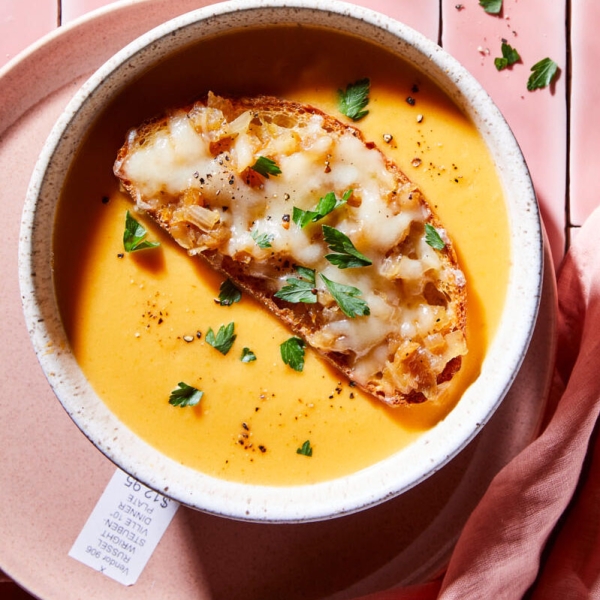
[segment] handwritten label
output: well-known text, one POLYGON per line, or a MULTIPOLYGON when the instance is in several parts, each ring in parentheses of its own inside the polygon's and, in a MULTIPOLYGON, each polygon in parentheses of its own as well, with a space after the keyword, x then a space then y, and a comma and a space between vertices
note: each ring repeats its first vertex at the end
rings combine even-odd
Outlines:
POLYGON ((124 585, 132 585, 136 582, 157 545, 179 507, 178 503, 150 489, 122 471, 118 469, 111 479, 70 551, 68 555, 124 585))

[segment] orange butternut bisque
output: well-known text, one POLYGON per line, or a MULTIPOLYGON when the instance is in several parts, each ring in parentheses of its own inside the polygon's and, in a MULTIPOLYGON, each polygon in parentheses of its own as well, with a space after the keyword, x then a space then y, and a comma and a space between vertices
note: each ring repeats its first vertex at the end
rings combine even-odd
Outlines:
MULTIPOLYGON (((101 115, 74 160, 58 206, 53 256, 56 294, 68 338, 76 358, 98 394, 120 420, 158 450, 177 461, 216 477, 259 484, 294 485, 336 478, 372 465, 410 444, 451 411, 465 389, 474 381, 502 311, 509 266, 508 228, 501 187, 492 160, 474 125, 427 76, 377 47, 349 37, 307 28, 275 28, 262 31, 240 32, 205 41, 156 67, 129 88, 101 115), (453 254, 448 264, 464 272, 464 287, 457 272, 451 291, 468 296, 468 311, 459 308, 461 367, 449 381, 438 380, 420 392, 432 399, 415 404, 406 396, 398 407, 390 407, 340 373, 307 344, 302 373, 283 363, 279 346, 295 334, 286 322, 244 291, 240 301, 225 307, 215 300, 226 277, 199 257, 192 257, 171 237, 191 229, 165 231, 148 216, 149 210, 133 211, 131 195, 120 188, 112 170, 126 131, 170 106, 186 106, 190 97, 198 97, 198 77, 204 91, 225 90, 230 98, 264 94, 314 108, 341 123, 344 131, 360 129, 362 147, 375 140, 380 164, 395 163, 406 176, 404 200, 417 187, 430 202, 430 211, 415 193, 412 199, 421 215, 409 234, 422 257, 439 261, 445 253, 424 243, 424 223, 431 223, 453 254), (355 123, 339 113, 336 90, 367 75, 371 80, 369 114, 355 123), (161 242, 158 248, 126 254, 122 245, 127 210, 148 230, 146 239, 161 242), (181 381, 204 392, 198 405, 182 408, 169 404, 169 395, 181 381), (207 333, 233 323, 235 340, 225 356, 206 341, 207 333), (297 453, 309 441, 312 457, 297 453), (219 67, 205 57, 220 52, 219 67), (257 360, 243 362, 244 353, 252 351, 257 360), (197 78, 185 76, 197 67, 197 78), (265 64, 263 56, 278 56, 265 64)), ((349 213, 368 207, 367 195, 341 174, 334 190, 324 187, 304 203, 290 192, 290 211, 273 202, 269 215, 243 215, 244 235, 239 237, 238 256, 267 256, 286 240, 314 238, 316 243, 303 245, 277 280, 277 290, 305 277, 293 264, 315 271, 317 301, 337 318, 323 320, 328 332, 362 322, 381 323, 358 332, 345 331, 346 338, 377 338, 387 323, 385 303, 373 298, 367 273, 387 264, 374 247, 355 236, 349 213), (327 245, 323 225, 345 234, 371 265, 341 269, 322 257, 341 253, 327 245), (370 315, 339 318, 340 309, 322 277, 360 290, 359 298, 369 307, 370 315), (341 204, 322 218, 301 228, 293 218, 293 209, 315 211, 320 198, 330 190, 341 204), (260 248, 261 235, 272 247, 260 248)), ((247 167, 236 177, 251 176, 256 194, 262 185, 278 185, 293 172, 281 157, 261 149, 261 155, 274 157, 282 173, 266 177, 247 167)), ((230 204, 208 202, 200 208, 215 212, 222 224, 236 213, 230 204)), ((276 298, 277 307, 308 314, 316 305, 290 302, 276 298)), ((186 203, 170 207, 185 214, 198 196, 188 194, 186 203)), ((383 247, 391 234, 381 226, 375 238, 383 247)), ((434 295, 433 307, 459 307, 434 295)), ((222 113, 228 101, 212 97, 222 113)), ((202 169, 193 169, 192 178, 199 183, 202 169)), ((311 334, 330 342, 319 329, 311 334)), ((199 219, 216 218, 202 210, 199 219)), ((161 165, 155 165, 155 176, 161 178, 161 165)), ((392 358, 386 345, 385 359, 392 358)))

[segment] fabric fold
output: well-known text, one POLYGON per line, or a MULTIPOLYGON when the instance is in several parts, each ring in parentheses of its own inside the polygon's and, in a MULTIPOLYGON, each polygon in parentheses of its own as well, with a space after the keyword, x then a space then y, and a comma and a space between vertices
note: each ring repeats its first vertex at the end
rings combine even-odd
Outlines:
POLYGON ((597 425, 600 408, 600 252, 597 248, 597 232, 600 228, 600 209, 596 209, 580 230, 561 266, 558 279, 558 347, 553 382, 542 431, 538 437, 498 473, 464 527, 445 573, 439 581, 407 589, 397 589, 367 596, 368 600, 462 600, 486 598, 517 600, 525 597, 537 600, 572 599, 600 597, 600 438, 597 425))

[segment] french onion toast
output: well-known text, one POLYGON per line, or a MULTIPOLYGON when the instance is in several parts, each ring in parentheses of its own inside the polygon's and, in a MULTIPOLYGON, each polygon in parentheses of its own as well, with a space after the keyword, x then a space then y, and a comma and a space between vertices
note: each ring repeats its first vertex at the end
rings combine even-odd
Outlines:
POLYGON ((450 239, 416 185, 372 143, 365 141, 360 130, 311 106, 272 97, 228 98, 209 93, 207 98, 184 108, 174 109, 129 131, 114 165, 114 172, 139 209, 147 213, 193 256, 198 254, 286 323, 292 331, 348 377, 354 384, 390 405, 416 403, 439 398, 461 366, 462 357, 466 352, 466 283, 450 239))

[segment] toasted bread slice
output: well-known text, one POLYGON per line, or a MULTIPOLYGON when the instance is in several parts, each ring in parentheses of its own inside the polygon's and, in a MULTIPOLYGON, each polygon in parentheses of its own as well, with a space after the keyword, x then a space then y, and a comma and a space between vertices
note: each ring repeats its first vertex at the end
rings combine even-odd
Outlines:
POLYGON ((191 255, 198 254, 263 304, 354 383, 391 406, 439 398, 459 368, 466 349, 466 284, 450 240, 418 189, 373 143, 365 142, 359 130, 310 106, 272 97, 224 98, 210 93, 205 100, 169 112, 130 131, 114 165, 114 171, 139 208, 152 216, 191 255))

